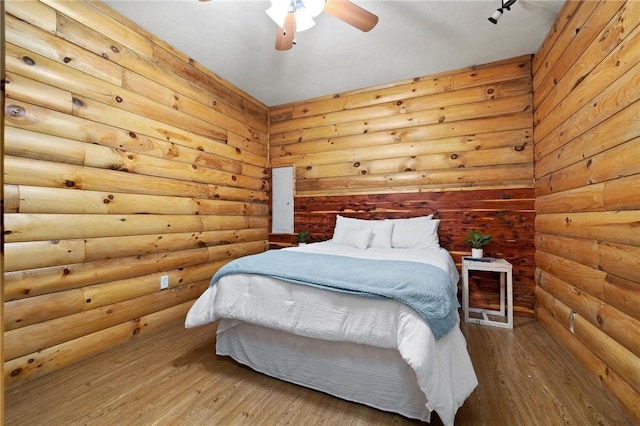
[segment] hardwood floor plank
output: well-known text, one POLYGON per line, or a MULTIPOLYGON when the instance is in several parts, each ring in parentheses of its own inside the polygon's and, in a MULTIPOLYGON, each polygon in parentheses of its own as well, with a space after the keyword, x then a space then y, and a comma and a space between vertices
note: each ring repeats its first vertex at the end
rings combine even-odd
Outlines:
MULTIPOLYGON (((228 358, 215 355, 215 324, 186 330, 179 324, 173 324, 74 365, 6 390, 6 426, 46 424, 51 425, 267 425, 415 425, 421 422, 346 401, 257 373, 228 358)), ((599 384, 585 373, 581 368, 533 318, 516 318, 515 328, 511 330, 468 324, 462 326, 480 384, 456 415, 456 425, 632 425, 630 419, 608 398, 599 384)), ((438 426, 442 424, 435 413, 431 424, 438 426)))

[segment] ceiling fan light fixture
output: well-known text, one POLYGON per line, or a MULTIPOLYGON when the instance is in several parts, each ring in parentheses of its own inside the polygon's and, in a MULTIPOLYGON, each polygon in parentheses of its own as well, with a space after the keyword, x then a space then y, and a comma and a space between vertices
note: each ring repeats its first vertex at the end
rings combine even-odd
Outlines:
POLYGON ((315 17, 319 16, 322 12, 324 8, 325 4, 325 0, 300 0, 307 12, 311 17, 315 17))
POLYGON ((315 22, 313 18, 305 8, 297 9, 295 13, 296 19, 296 32, 304 31, 314 26, 315 22))
POLYGON ((288 13, 295 13, 296 23, 296 31, 304 31, 314 26, 316 22, 312 19, 318 16, 324 8, 325 0, 271 0, 271 7, 266 10, 267 15, 281 28, 283 28, 286 17, 288 13))
POLYGON ((347 0, 271 0, 271 7, 266 10, 267 15, 279 26, 276 35, 276 50, 290 50, 295 43, 294 37, 296 32, 304 31, 316 25, 313 18, 324 12, 364 32, 370 31, 378 22, 378 16, 347 0))
POLYGON ((284 28, 284 23, 291 4, 291 0, 271 0, 271 7, 266 10, 266 14, 281 28, 284 28))

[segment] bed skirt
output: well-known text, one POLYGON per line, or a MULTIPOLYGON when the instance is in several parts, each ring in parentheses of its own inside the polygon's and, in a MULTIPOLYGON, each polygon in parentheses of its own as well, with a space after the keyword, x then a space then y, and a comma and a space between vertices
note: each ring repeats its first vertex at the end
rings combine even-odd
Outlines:
POLYGON ((415 372, 402 358, 398 350, 345 342, 326 341, 296 335, 234 320, 220 319, 218 325, 216 351, 218 355, 229 356, 238 362, 269 376, 326 393, 350 401, 366 405, 381 410, 400 414, 406 417, 426 421, 430 421, 430 411, 426 408, 427 400, 418 385, 415 372))

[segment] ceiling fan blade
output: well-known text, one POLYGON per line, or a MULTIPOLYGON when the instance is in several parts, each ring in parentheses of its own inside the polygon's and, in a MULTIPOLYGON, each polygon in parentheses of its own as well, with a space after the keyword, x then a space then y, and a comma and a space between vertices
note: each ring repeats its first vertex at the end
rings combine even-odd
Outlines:
POLYGON ((374 28, 378 21, 378 17, 374 14, 353 3, 348 0, 327 0, 323 11, 355 27, 364 32, 367 32, 374 28))
POLYGON ((295 13, 287 13, 284 24, 284 28, 278 27, 276 38, 276 50, 282 51, 291 49, 293 47, 293 43, 295 32, 295 13))

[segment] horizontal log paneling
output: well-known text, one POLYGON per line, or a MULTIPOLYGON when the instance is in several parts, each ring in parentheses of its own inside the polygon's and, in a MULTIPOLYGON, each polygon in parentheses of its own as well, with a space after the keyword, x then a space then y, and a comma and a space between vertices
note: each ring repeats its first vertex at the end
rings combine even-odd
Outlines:
POLYGON ((600 123, 574 139, 570 145, 563 145, 551 152, 546 152, 542 149, 536 149, 537 156, 542 156, 536 163, 535 171, 537 179, 576 163, 576 159, 587 157, 617 146, 632 139, 640 137, 640 115, 637 111, 640 107, 640 103, 636 102, 611 116, 607 121, 600 123))
POLYGON ((11 330, 42 322, 59 317, 81 312, 149 294, 155 293, 160 275, 168 275, 170 288, 210 279, 218 268, 228 262, 221 261, 184 267, 158 273, 101 284, 36 296, 38 302, 25 298, 7 302, 5 306, 5 330, 11 330))
MULTIPOLYGON (((84 165, 88 167, 105 168, 117 170, 124 170, 144 174, 177 178, 190 171, 199 177, 199 181, 221 181, 230 175, 235 176, 234 183, 243 184, 243 177, 238 175, 245 175, 247 186, 262 186, 261 180, 266 176, 265 168, 243 164, 237 161, 211 156, 205 161, 200 160, 200 164, 178 161, 174 158, 161 157, 126 150, 121 147, 110 147, 85 143, 50 135, 14 128, 8 128, 7 136, 12 141, 4 146, 6 154, 65 163, 84 165), (176 171, 162 171, 170 165, 175 165, 176 171), (250 185, 251 179, 255 183, 250 185)), ((199 154, 193 159, 198 160, 199 154)))
POLYGON ((47 213, 54 214, 58 213, 89 214, 141 214, 204 215, 234 215, 267 216, 269 207, 263 203, 255 203, 227 200, 216 200, 201 198, 178 197, 91 191, 19 185, 5 185, 5 213, 47 213))
POLYGON ((565 74, 569 71, 574 74, 586 75, 620 42, 624 32, 628 30, 624 22, 629 14, 639 12, 622 8, 623 2, 614 2, 585 2, 581 4, 569 23, 573 30, 562 33, 562 40, 558 40, 556 47, 547 59, 553 66, 548 73, 536 75, 536 103, 536 112, 534 116, 534 121, 540 112, 545 110, 544 103, 548 102, 553 103, 552 97, 561 97, 571 87, 567 87, 569 80, 564 79, 565 74), (576 63, 574 55, 562 55, 566 49, 582 52, 583 59, 576 63), (563 79, 563 88, 558 88, 558 82, 563 79), (547 99, 547 95, 553 91, 552 95, 547 99))
POLYGON ((554 297, 566 305, 571 306, 577 317, 584 318, 600 329, 602 333, 610 336, 633 353, 636 358, 640 357, 640 342, 637 338, 640 322, 635 319, 608 305, 601 303, 601 301, 585 292, 575 292, 570 284, 539 269, 536 275, 536 281, 538 285, 554 297))
POLYGON ((640 321, 640 304, 634 303, 634 293, 640 292, 640 287, 636 283, 574 261, 540 250, 536 250, 535 262, 539 273, 544 273, 568 283, 581 293, 584 292, 612 306, 634 318, 640 321))
POLYGON ((156 329, 170 322, 182 320, 193 303, 189 301, 111 327, 47 348, 7 361, 4 366, 4 375, 6 383, 10 385, 26 380, 35 378, 56 370, 111 348, 128 340, 144 332, 156 329))
POLYGON ((536 181, 536 195, 544 195, 558 191, 582 187, 586 185, 609 181, 622 177, 630 176, 640 173, 640 136, 624 144, 582 160, 570 166, 552 173, 536 181))
POLYGON ((100 330, 145 315, 197 298, 206 288, 208 284, 208 280, 199 283, 182 286, 114 304, 71 315, 67 317, 61 317, 40 323, 27 326, 19 329, 6 331, 4 336, 5 342, 5 355, 7 359, 13 359, 44 347, 50 347, 100 330))
POLYGON ((640 209, 621 212, 617 211, 597 212, 568 213, 546 214, 536 217, 535 225, 537 232, 549 234, 572 236, 594 240, 605 240, 609 242, 632 245, 639 242, 637 231, 640 224, 640 209))
POLYGON ((535 238, 536 248, 573 261, 598 269, 616 276, 635 281, 640 283, 640 246, 619 244, 603 241, 556 235, 544 234, 537 232, 535 238))
POLYGON ((316 195, 331 192, 332 188, 351 190, 357 193, 393 192, 396 187, 401 190, 409 191, 426 190, 433 188, 445 188, 456 189, 462 187, 490 188, 501 186, 524 187, 533 185, 531 177, 533 170, 532 164, 517 164, 515 165, 436 170, 422 170, 418 171, 408 170, 394 173, 366 174, 353 177, 333 177, 299 180, 295 186, 299 195, 316 195))
POLYGON ((49 372, 131 338, 144 328, 148 319, 156 328, 169 321, 180 320, 219 267, 235 258, 263 251, 268 248, 268 108, 106 7, 92 2, 28 1, 9 1, 4 15, 6 79, 4 162, 5 207, 4 225, 5 379, 9 384, 49 372), (160 277, 168 276, 170 288, 160 291, 160 277))
MULTIPOLYGON (((534 118, 536 126, 535 135, 537 139, 542 140, 555 128, 566 120, 598 94, 609 88, 611 84, 634 67, 640 58, 636 48, 640 37, 640 29, 636 27, 632 18, 627 16, 628 19, 624 21, 625 27, 618 30, 622 37, 619 44, 614 43, 615 49, 600 62, 594 68, 585 74, 581 73, 579 61, 574 65, 579 69, 568 72, 537 109, 534 118)), ((631 16, 640 14, 640 6, 636 6, 631 16)), ((603 36, 598 41, 610 42, 607 36, 603 36)), ((638 3, 633 1, 626 3, 632 5, 638 3)), ((587 60, 592 60, 588 56, 587 60)))
POLYGON ((267 239, 267 227, 259 230, 240 231, 236 230, 224 233, 214 231, 173 234, 160 234, 130 237, 115 237, 55 240, 8 243, 5 248, 5 271, 9 272, 23 270, 27 264, 35 268, 41 268, 70 263, 87 262, 117 257, 132 256, 139 256, 151 253, 162 253, 180 250, 189 250, 197 247, 224 246, 234 243, 248 242, 254 244, 264 245, 262 241, 255 243, 255 239, 267 239), (122 244, 131 244, 121 248, 122 244))
MULTIPOLYGON (((189 77, 183 81, 177 82, 181 90, 185 90, 185 94, 203 104, 211 106, 214 110, 222 113, 227 116, 239 118, 243 121, 251 120, 255 121, 256 125, 266 130, 267 111, 264 106, 239 89, 196 62, 185 54, 178 51, 157 37, 141 28, 136 28, 136 33, 139 37, 134 36, 126 29, 137 26, 121 15, 114 14, 107 6, 100 3, 92 2, 83 4, 80 8, 69 7, 68 2, 55 0, 45 0, 46 3, 68 16, 73 17, 112 39, 116 40, 134 50, 139 51, 141 46, 146 53, 146 42, 151 45, 153 60, 165 69, 172 71, 159 76, 170 81, 171 72, 189 77), (193 88, 193 92, 186 92, 187 88, 193 88)), ((172 83, 166 85, 172 88, 172 83)), ((138 74, 146 75, 143 71, 138 74)))
POLYGON ((623 409, 629 414, 632 421, 636 421, 640 416, 639 406, 637 402, 640 398, 640 394, 631 387, 620 375, 597 356, 591 352, 585 342, 581 342, 570 330, 569 321, 571 314, 570 309, 546 293, 540 287, 536 287, 536 297, 538 301, 536 308, 536 318, 549 332, 553 336, 588 370, 592 372, 598 380, 618 402, 623 409), (548 302, 542 306, 541 300, 548 302))
POLYGON ((561 55, 568 41, 564 45, 558 41, 561 36, 565 37, 568 34, 564 31, 567 26, 572 27, 570 23, 579 8, 584 5, 582 2, 574 1, 566 4, 560 11, 557 16, 546 37, 547 42, 541 46, 539 50, 532 60, 532 67, 533 73, 537 75, 536 82, 539 85, 549 71, 554 62, 550 62, 553 57, 552 55, 561 55))
POLYGON ((581 187, 537 197, 535 203, 537 213, 582 212, 633 210, 640 210, 640 197, 634 197, 628 195, 640 193, 640 175, 636 174, 629 176, 581 187))
MULTIPOLYGON (((398 107, 396 102, 388 111, 378 112, 379 106, 370 111, 368 107, 357 110, 348 110, 349 114, 341 113, 334 116, 326 114, 319 118, 313 117, 304 119, 294 120, 285 127, 274 124, 272 128, 273 145, 281 145, 326 138, 335 138, 360 134, 364 132, 371 133, 385 130, 390 128, 399 129, 406 127, 414 127, 447 122, 453 122, 523 111, 530 109, 530 88, 526 87, 523 95, 495 99, 479 102, 475 99, 468 99, 465 94, 459 98, 454 98, 448 92, 449 102, 453 98, 457 104, 446 107, 442 106, 438 107, 438 100, 413 107, 417 110, 411 113, 404 105, 398 107), (365 117, 369 113, 373 113, 374 117, 365 117), (421 107, 429 109, 420 110, 421 107), (286 129, 292 129, 285 133, 286 129)), ((491 88, 482 88, 486 91, 493 93, 491 88)))
MULTIPOLYGON (((5 214, 5 242, 14 242, 50 240, 59 240, 65 237, 70 239, 83 237, 88 240, 92 238, 122 236, 122 237, 152 234, 152 238, 161 240, 164 233, 169 239, 173 233, 194 232, 192 233, 211 232, 219 230, 237 230, 241 232, 253 226, 260 225, 266 229, 269 221, 265 218, 256 218, 252 219, 248 216, 216 216, 215 222, 211 221, 204 215, 110 215, 32 214, 5 214), (74 223, 75 229, 64 231, 65 224, 74 223)), ((231 235, 215 234, 209 234, 209 238, 220 235, 222 240, 229 239, 231 235)), ((184 234, 179 237, 184 238, 184 234)))
POLYGON ((403 101, 417 97, 467 88, 522 78, 530 76, 530 67, 526 63, 530 57, 524 56, 502 61, 500 65, 492 64, 479 65, 469 69, 464 69, 457 72, 445 72, 433 75, 418 77, 408 80, 390 83, 372 88, 367 88, 290 103, 270 108, 269 113, 272 122, 278 122, 306 116, 319 115, 344 109, 348 110, 363 107, 370 107, 375 104, 381 104, 392 101, 403 101))
POLYGON ((266 250, 266 241, 257 241, 248 243, 239 243, 147 255, 141 255, 72 264, 64 264, 56 266, 10 272, 5 273, 5 300, 11 300, 91 285, 106 283, 131 277, 138 277, 163 271, 169 273, 172 269, 225 260, 257 253, 266 250))
POLYGON ((246 201, 260 200, 264 201, 267 197, 264 192, 250 189, 237 188, 152 176, 147 176, 121 171, 116 171, 78 166, 61 163, 14 157, 6 155, 4 168, 6 183, 42 187, 83 189, 95 191, 109 191, 127 193, 134 186, 136 193, 147 195, 159 195, 179 197, 207 198, 246 201))
POLYGON ((419 131, 412 130, 396 133, 370 135, 372 145, 362 149, 363 142, 368 140, 364 137, 355 139, 350 138, 349 142, 344 141, 339 150, 324 151, 331 147, 330 141, 321 143, 301 143, 287 146, 285 155, 270 159, 274 167, 278 167, 292 163, 299 167, 328 164, 339 162, 348 162, 353 163, 384 158, 394 158, 401 154, 407 156, 419 156, 445 154, 450 158, 459 156, 462 151, 473 151, 491 149, 511 148, 515 150, 523 150, 530 144, 529 140, 532 136, 530 129, 519 129, 483 134, 478 134, 439 138, 423 141, 419 131))
POLYGON ((558 31, 549 34, 534 62, 534 140, 536 211, 536 317, 614 397, 636 422, 640 423, 638 404, 640 397, 640 333, 640 235, 637 228, 640 223, 640 52, 637 47, 640 39, 640 3, 633 1, 606 1, 599 2, 567 2, 556 23, 558 31))
MULTIPOLYGON (((631 62, 628 73, 616 73, 613 78, 608 78, 608 85, 604 85, 601 92, 589 92, 583 95, 577 102, 581 102, 580 107, 571 114, 565 113, 565 121, 555 123, 549 127, 549 132, 544 134, 536 129, 534 135, 536 141, 536 160, 540 159, 550 152, 564 145, 569 141, 602 122, 605 118, 614 114, 638 100, 634 95, 640 81, 638 68, 640 64, 640 53, 625 59, 627 63, 631 62), (584 100, 590 94, 594 95, 590 102, 584 100)), ((615 68, 619 60, 616 56, 607 61, 610 68, 615 68)), ((638 38, 635 42, 636 47, 640 40, 640 28, 635 30, 638 38)), ((623 52, 638 52, 631 47, 626 45, 627 49, 623 52)), ((607 69, 601 71, 606 77, 607 69)), ((556 117, 554 112, 550 117, 556 117)))

